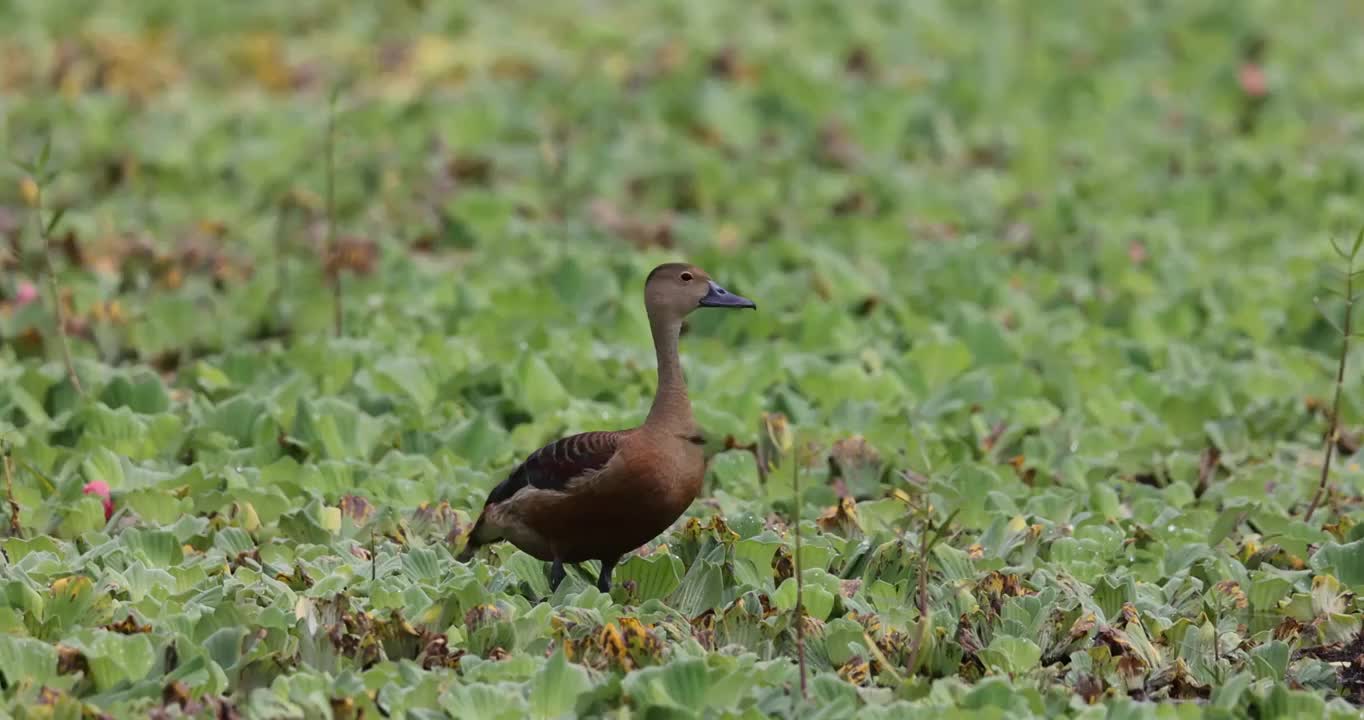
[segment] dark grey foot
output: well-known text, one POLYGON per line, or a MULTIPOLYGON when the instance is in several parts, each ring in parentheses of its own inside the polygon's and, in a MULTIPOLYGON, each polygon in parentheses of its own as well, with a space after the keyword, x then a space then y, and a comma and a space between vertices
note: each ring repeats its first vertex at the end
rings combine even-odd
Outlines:
POLYGON ((550 570, 549 578, 550 590, 554 592, 566 576, 566 571, 562 562, 555 559, 550 570))
POLYGON ((621 558, 618 557, 610 559, 601 560, 601 568, 596 585, 597 589, 604 593, 609 593, 612 585, 612 575, 614 568, 621 558))

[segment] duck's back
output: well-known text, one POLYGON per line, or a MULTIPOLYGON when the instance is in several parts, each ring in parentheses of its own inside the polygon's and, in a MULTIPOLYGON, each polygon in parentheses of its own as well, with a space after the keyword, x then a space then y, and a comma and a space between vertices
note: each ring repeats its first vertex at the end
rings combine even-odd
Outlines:
POLYGON ((507 501, 520 492, 527 489, 554 490, 562 491, 576 481, 601 471, 617 453, 623 443, 634 431, 591 431, 568 436, 552 442, 533 452, 490 492, 484 507, 507 501))

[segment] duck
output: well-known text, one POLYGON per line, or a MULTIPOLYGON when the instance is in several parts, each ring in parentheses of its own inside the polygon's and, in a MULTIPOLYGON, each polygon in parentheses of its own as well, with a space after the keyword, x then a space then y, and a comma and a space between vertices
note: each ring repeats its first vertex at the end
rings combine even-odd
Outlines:
POLYGON ((653 540, 680 518, 701 491, 706 468, 703 437, 695 421, 679 355, 679 344, 684 319, 698 309, 756 309, 755 302, 724 289, 702 269, 690 263, 672 262, 656 266, 645 278, 643 296, 657 361, 657 386, 644 423, 629 429, 588 431, 559 438, 534 451, 490 491, 458 560, 468 563, 480 548, 504 540, 542 562, 550 563, 549 584, 553 593, 566 576, 566 566, 596 560, 601 565, 594 585, 603 593, 610 592, 612 572, 623 556, 653 540))

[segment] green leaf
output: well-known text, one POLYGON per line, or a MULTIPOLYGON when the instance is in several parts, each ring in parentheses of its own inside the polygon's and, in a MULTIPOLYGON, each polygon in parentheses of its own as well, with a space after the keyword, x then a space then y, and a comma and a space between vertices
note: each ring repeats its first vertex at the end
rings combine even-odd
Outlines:
POLYGON ((232 626, 218 629, 205 640, 203 646, 209 657, 217 666, 225 671, 232 671, 241 659, 242 643, 247 634, 247 630, 239 626, 232 626))
POLYGON ((550 595, 549 581, 546 575, 544 563, 518 550, 504 561, 504 565, 518 580, 527 584, 534 597, 546 597, 550 595))
POLYGON ((1250 512, 1246 508, 1250 501, 1242 498, 1238 498, 1227 503, 1209 533, 1208 542, 1209 546, 1216 546, 1231 534, 1245 519, 1250 512))
POLYGON ((865 644, 865 629, 861 624, 845 618, 837 618, 828 622, 824 629, 824 640, 827 647, 828 662, 835 668, 841 666, 847 662, 855 655, 866 656, 867 652, 865 644))
POLYGON ((222 668, 211 661, 202 654, 181 664, 172 672, 165 677, 168 684, 178 681, 185 683, 192 696, 196 694, 207 695, 218 695, 224 692, 228 686, 228 680, 222 668))
POLYGON ((509 381, 517 403, 537 418, 561 409, 568 403, 569 395, 557 377, 542 357, 536 353, 526 352, 512 369, 509 381))
POLYGON ((932 340, 916 344, 906 357, 912 367, 916 369, 923 388, 928 389, 939 388, 971 367, 973 358, 967 346, 958 340, 932 340))
POLYGON ((44 599, 46 594, 39 594, 30 583, 19 579, 14 579, 0 585, 0 599, 3 599, 6 606, 37 618, 45 617, 48 601, 44 599))
POLYGON ((454 428, 451 439, 451 449, 461 457, 476 466, 484 464, 496 457, 505 450, 507 434, 501 427, 493 423, 486 413, 481 413, 454 428))
POLYGON ((1037 398, 1024 398, 1014 402, 1012 412, 1014 423, 1021 427, 1038 428, 1049 426, 1060 418, 1060 410, 1046 400, 1037 398))
POLYGON ((59 632, 78 627, 89 620, 88 615, 99 599, 94 589, 94 585, 90 578, 77 575, 58 579, 51 585, 51 594, 45 608, 45 617, 48 625, 59 632))
POLYGON ((667 603, 686 617, 694 617, 709 609, 717 607, 722 601, 724 580, 722 567, 709 559, 702 558, 695 561, 677 589, 669 596, 667 603))
POLYGON ((478 684, 458 684, 453 687, 441 699, 441 707, 454 718, 469 720, 482 720, 486 718, 494 720, 519 720, 529 716, 529 709, 523 696, 519 693, 509 693, 506 687, 480 683, 478 684))
POLYGON ((404 397, 413 403, 421 414, 427 413, 435 402, 437 395, 437 391, 424 364, 411 357, 392 357, 379 360, 373 371, 380 389, 404 397))
POLYGON ((1256 716, 1263 718, 1319 718, 1324 716, 1325 703, 1323 699, 1305 691, 1289 690, 1282 684, 1275 684, 1263 699, 1255 703, 1256 716))
POLYGON ((950 581, 959 581, 975 578, 975 570, 968 554, 964 551, 946 544, 940 543, 933 546, 930 551, 933 556, 938 562, 946 579, 950 581))
POLYGON ((222 370, 204 361, 194 363, 192 375, 196 384, 203 390, 210 393, 222 391, 232 387, 232 381, 222 370))
POLYGON ((82 473, 86 482, 101 480, 105 481, 114 490, 120 489, 126 484, 122 460, 117 454, 106 448, 95 448, 82 463, 82 473))
POLYGON ((1254 611, 1269 612, 1276 610, 1283 599, 1287 597, 1292 590, 1293 584, 1285 578, 1270 575, 1253 578, 1247 595, 1250 606, 1254 611))
POLYGON ((125 682, 134 682, 144 679, 155 665, 156 657, 149 635, 140 633, 124 635, 102 630, 84 632, 79 636, 66 642, 82 652, 88 662, 96 688, 101 691, 108 691, 125 682))
POLYGON ((704 706, 708 684, 704 662, 694 659, 672 662, 665 666, 660 678, 663 689, 678 707, 695 708, 704 706))
POLYGON ((1348 643, 1360 634, 1364 621, 1357 615, 1338 613, 1332 613, 1324 616, 1326 621, 1318 627, 1324 644, 1332 645, 1348 643))
POLYGON ((52 142, 51 135, 45 135, 41 146, 36 158, 34 166, 36 170, 39 174, 45 174, 47 166, 51 153, 52 142))
POLYGON ((1103 613, 1103 619, 1109 622, 1114 622, 1120 615, 1121 609, 1124 604, 1134 602, 1136 598, 1135 583, 1129 574, 1124 577, 1105 576, 1094 584, 1093 599, 1103 613))
POLYGON ((593 684, 588 672, 580 666, 569 663, 563 652, 555 652, 546 662, 542 669, 531 682, 529 700, 531 716, 537 718, 551 718, 576 717, 575 707, 578 698, 590 690, 593 684))
POLYGON ((57 678, 58 653, 56 647, 40 640, 0 633, 0 673, 11 687, 17 685, 46 686, 57 678))
POLYGON ((682 710, 693 710, 705 707, 709 690, 711 685, 704 661, 694 658, 676 659, 666 665, 647 668, 627 676, 623 686, 630 696, 638 699, 642 706, 664 707, 682 710))
POLYGON ((1329 542, 1322 545, 1312 559, 1312 566, 1320 572, 1331 574, 1347 587, 1364 587, 1364 539, 1346 544, 1329 542))
POLYGON ((1178 656, 1183 659, 1188 666, 1194 678, 1200 682, 1210 684, 1216 681, 1216 661, 1214 657, 1214 642, 1217 634, 1212 622, 1206 622, 1185 634, 1178 656))
POLYGON ((161 379, 153 373, 134 373, 130 378, 120 375, 113 378, 100 394, 99 400, 112 409, 127 407, 139 414, 155 414, 165 412, 170 409, 170 398, 161 379))
POLYGON ((771 562, 782 542, 773 535, 765 535, 738 541, 734 546, 734 576, 740 584, 764 589, 771 588, 774 583, 774 575, 771 562))
POLYGON ((632 601, 641 604, 649 600, 662 599, 674 592, 681 585, 684 566, 681 559, 665 551, 657 551, 647 556, 633 555, 618 566, 613 575, 613 595, 622 592, 627 583, 633 583, 635 588, 632 601))
POLYGON ((59 556, 64 556, 71 545, 49 536, 42 535, 31 538, 10 537, 0 542, 0 548, 12 564, 20 564, 28 554, 38 552, 44 552, 59 556))
POLYGON ((1213 707, 1228 711, 1232 711, 1241 705, 1241 699, 1250 686, 1253 679, 1251 673, 1241 672, 1231 677, 1214 690, 1211 701, 1213 707))
POLYGON ((142 520, 149 523, 161 525, 172 523, 184 514, 186 507, 180 499, 163 491, 154 489, 142 489, 123 493, 120 498, 120 504, 128 507, 142 520))
MULTIPOLYGON (((806 571, 802 594, 802 600, 806 614, 820 620, 826 620, 832 611, 835 603, 835 594, 828 589, 810 581, 814 571, 806 571)), ((786 611, 794 609, 796 605, 797 588, 795 578, 786 578, 772 596, 773 604, 779 609, 786 611)))
POLYGON ((443 575, 440 559, 433 548, 411 548, 401 556, 404 570, 408 577, 416 581, 435 585, 443 575))
POLYGON ((1025 672, 1037 666, 1042 656, 1042 650, 1032 640, 1001 635, 995 637, 988 647, 982 651, 982 658, 988 666, 1005 673, 1014 674, 1025 672))
POLYGON ((1291 649, 1288 644, 1278 640, 1272 640, 1255 648, 1250 651, 1250 667, 1257 679, 1281 682, 1285 679, 1291 657, 1291 649))
POLYGON ((244 553, 248 553, 256 548, 256 544, 246 532, 240 528, 228 527, 218 531, 214 537, 214 547, 222 550, 224 554, 230 558, 244 553))
POLYGON ((168 456, 178 449, 183 436, 184 421, 177 415, 166 413, 142 415, 126 407, 111 409, 102 404, 92 403, 77 413, 76 421, 83 429, 80 446, 95 451, 109 451, 134 461, 149 460, 168 456))
POLYGON ((120 536, 120 542, 134 556, 152 567, 165 568, 179 565, 184 561, 184 554, 181 544, 172 532, 161 530, 146 530, 134 528, 126 531, 120 536))

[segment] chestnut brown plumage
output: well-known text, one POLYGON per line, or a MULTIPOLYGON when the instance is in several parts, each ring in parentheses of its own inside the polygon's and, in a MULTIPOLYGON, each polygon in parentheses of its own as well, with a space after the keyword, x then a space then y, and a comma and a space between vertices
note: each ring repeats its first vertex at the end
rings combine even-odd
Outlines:
POLYGON ((565 576, 564 564, 596 560, 602 563, 596 586, 604 592, 610 589, 612 572, 620 557, 650 541, 678 519, 700 491, 705 469, 700 433, 694 421, 677 347, 684 318, 698 308, 757 308, 752 301, 726 291, 697 266, 670 262, 654 269, 645 280, 644 298, 658 363, 658 386, 649 414, 642 425, 628 430, 587 432, 558 439, 533 452, 491 491, 459 560, 468 561, 480 546, 505 540, 540 560, 551 562, 550 583, 554 590, 565 576))

